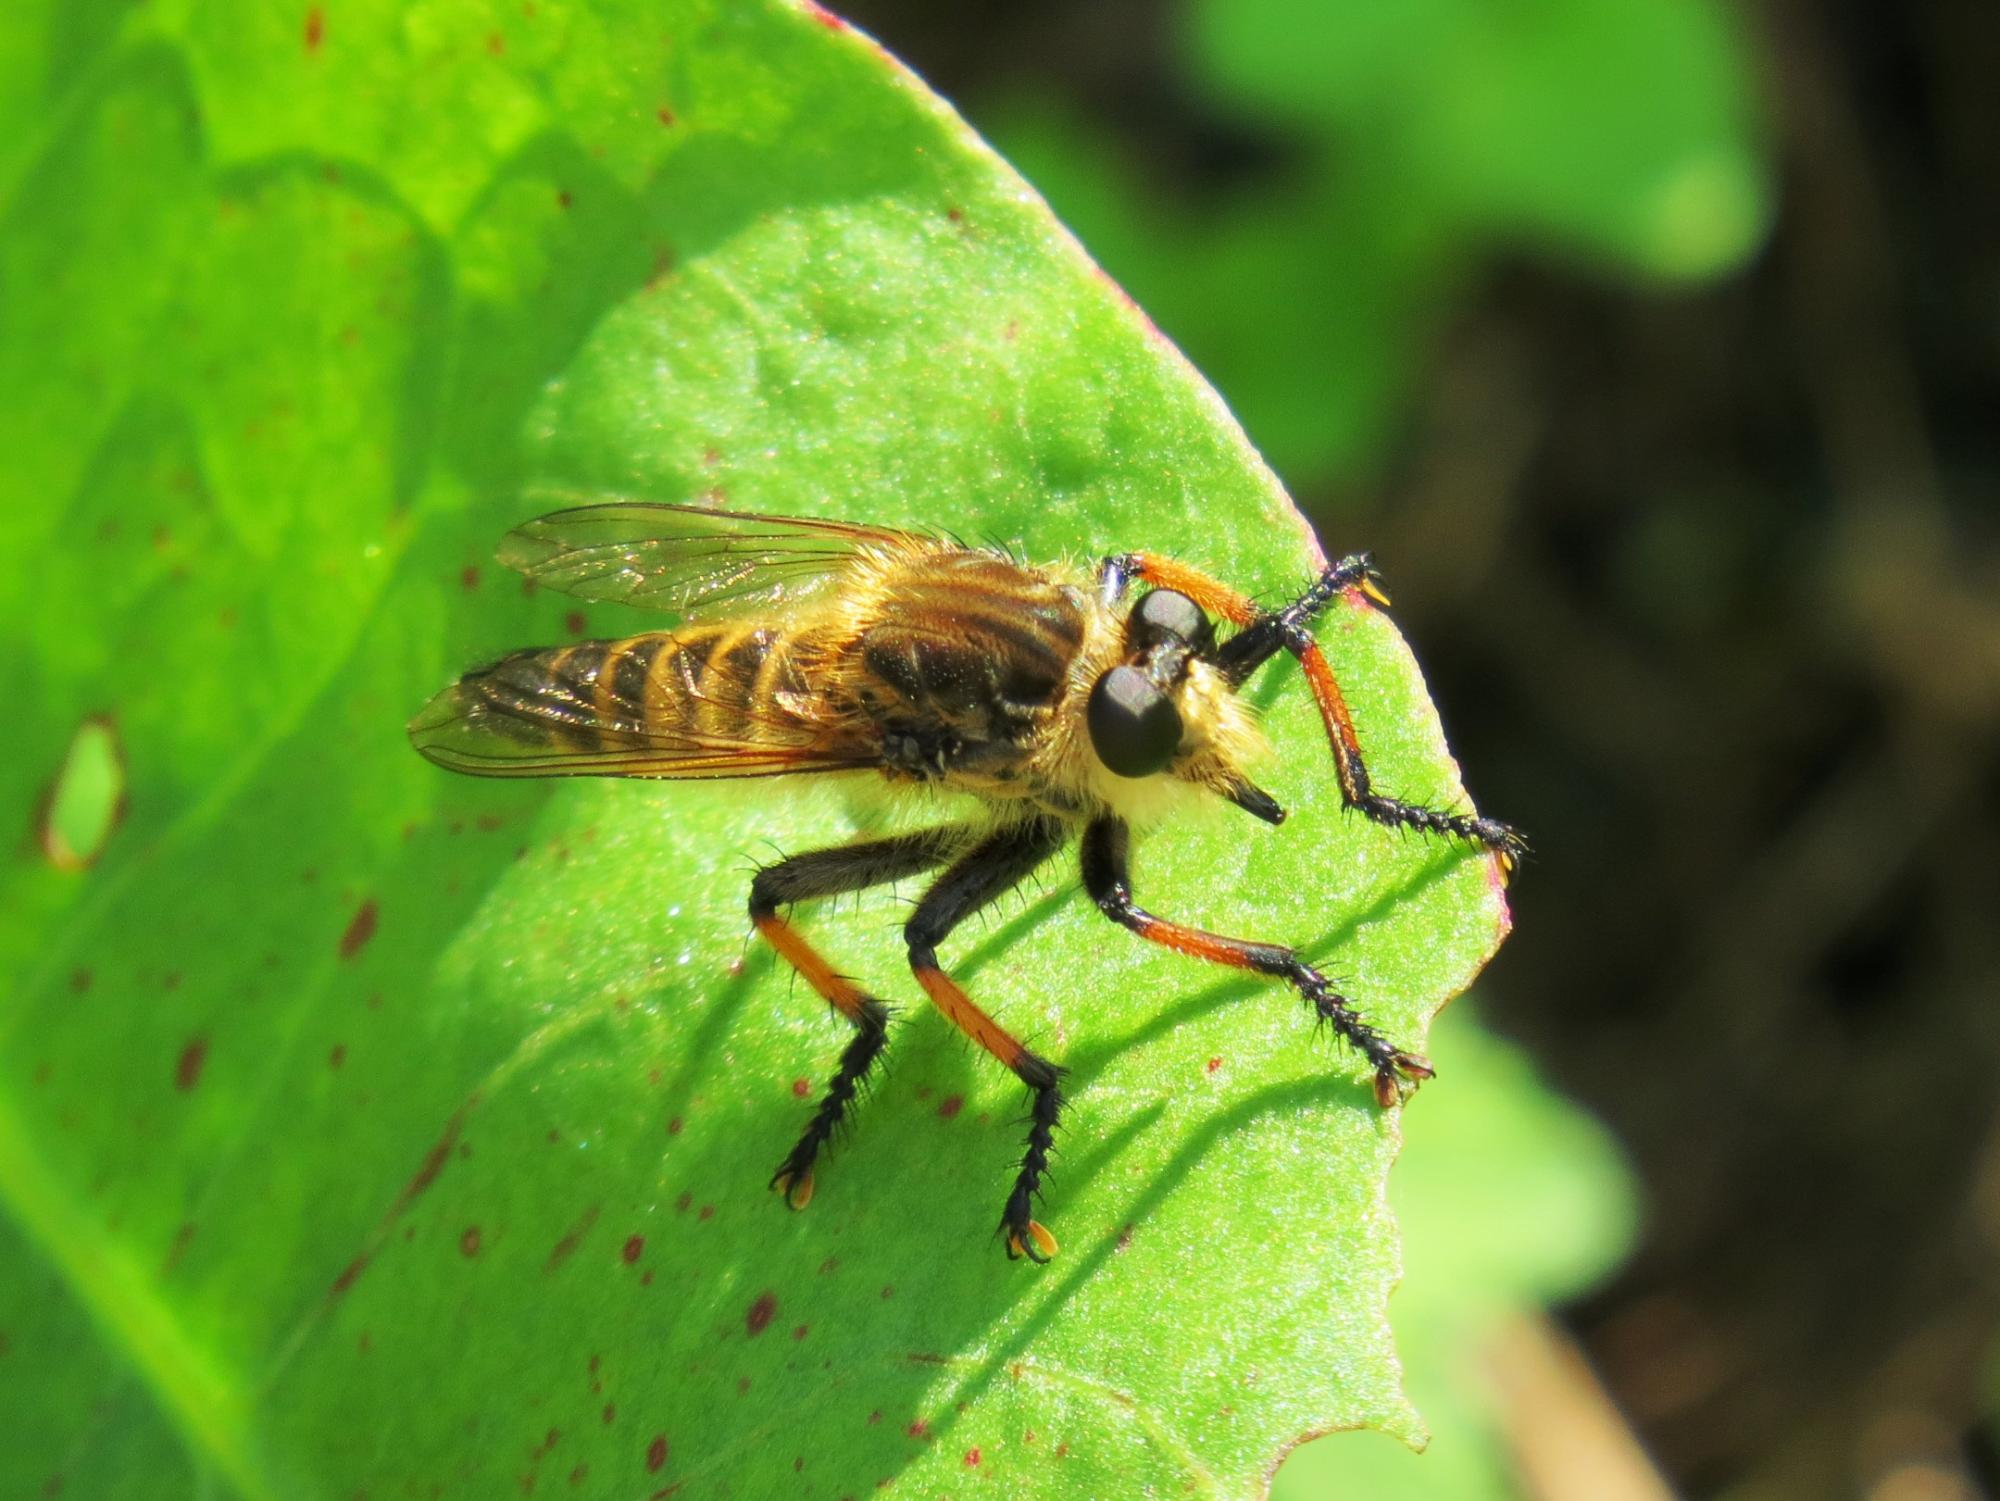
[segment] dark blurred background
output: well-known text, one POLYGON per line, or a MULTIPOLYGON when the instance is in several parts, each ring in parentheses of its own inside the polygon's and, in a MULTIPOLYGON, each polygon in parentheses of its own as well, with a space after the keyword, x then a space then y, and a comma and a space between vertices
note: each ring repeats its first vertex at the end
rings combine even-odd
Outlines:
POLYGON ((859 0, 844 7, 986 130, 1223 393, 1329 541, 1379 555, 1480 803, 1527 827, 1539 854, 1515 886, 1517 935, 1481 987, 1482 1016, 1609 1125, 1632 1159, 1644 1208, 1639 1245, 1608 1283, 1558 1315, 1672 1486, 1683 1494, 1933 1501, 2000 1495, 1992 1358, 2000 1311, 2000 878, 2000 6, 1988 0, 1872 5, 1781 0, 1735 9, 1696 0, 1113 0, 955 5, 859 0))

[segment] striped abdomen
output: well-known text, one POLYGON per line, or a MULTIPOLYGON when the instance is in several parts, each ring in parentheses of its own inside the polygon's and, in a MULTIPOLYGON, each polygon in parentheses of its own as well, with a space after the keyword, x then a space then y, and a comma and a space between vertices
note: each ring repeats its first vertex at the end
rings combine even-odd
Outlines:
POLYGON ((865 763, 865 750, 830 734, 800 664, 812 648, 811 634, 732 623, 515 653, 467 676, 432 702, 411 726, 414 741, 427 756, 458 769, 501 775, 595 774, 671 776, 747 775, 865 763))

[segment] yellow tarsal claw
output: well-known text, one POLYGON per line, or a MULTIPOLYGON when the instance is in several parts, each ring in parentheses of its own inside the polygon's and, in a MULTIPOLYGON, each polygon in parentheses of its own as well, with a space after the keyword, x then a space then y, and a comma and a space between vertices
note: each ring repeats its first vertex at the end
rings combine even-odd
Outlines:
POLYGON ((784 1196, 789 1207, 795 1211, 803 1210, 812 1200, 814 1189, 814 1175, 809 1171, 795 1180, 790 1174, 781 1175, 772 1186, 784 1196))
POLYGON ((1009 1257, 1017 1259, 1023 1256, 1037 1264, 1046 1264, 1059 1251, 1059 1244, 1051 1232, 1037 1221, 1030 1220, 1027 1229, 1027 1242, 1017 1233, 1010 1234, 1007 1243, 1009 1257))
POLYGON ((1392 601, 1377 581, 1364 575, 1358 586, 1363 593, 1374 602, 1385 608, 1391 607, 1392 601))

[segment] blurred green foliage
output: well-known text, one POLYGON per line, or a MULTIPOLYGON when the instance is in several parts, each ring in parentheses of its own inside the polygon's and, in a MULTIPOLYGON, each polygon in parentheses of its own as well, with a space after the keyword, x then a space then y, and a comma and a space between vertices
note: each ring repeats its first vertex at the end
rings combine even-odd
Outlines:
POLYGON ((1499 253, 1536 253, 1666 286, 1730 270, 1761 244, 1770 211, 1745 52, 1730 12, 1706 0, 1188 0, 1183 48, 1190 92, 1273 153, 1264 170, 1216 189, 1160 182, 1159 171, 1049 95, 1021 93, 981 102, 981 126, 1216 385, 1279 472, 1296 485, 1366 474, 1406 405, 1433 336, 1470 276, 1499 253))

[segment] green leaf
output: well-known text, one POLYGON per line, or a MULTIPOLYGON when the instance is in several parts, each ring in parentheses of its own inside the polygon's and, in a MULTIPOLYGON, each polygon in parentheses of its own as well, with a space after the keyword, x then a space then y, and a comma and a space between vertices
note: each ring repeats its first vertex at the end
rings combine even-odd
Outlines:
MULTIPOLYGON (((983 145, 870 42, 821 13, 773 3, 261 4, 160 0, 63 24, 89 58, 43 74, 42 134, 0 207, 0 434, 18 483, 1 519, 0 623, 27 716, 0 766, 0 798, 31 828, 85 723, 111 727, 126 807, 89 869, 62 869, 24 840, 0 879, 0 1411, 0 1492, 310 1498, 376 1495, 860 1493, 887 1479, 926 1495, 978 1478, 1015 1492, 1254 1494, 1277 1452, 1304 1432, 1367 1424, 1414 1435, 1385 1316, 1399 1258, 1383 1194, 1398 1123, 1282 991, 1155 952, 1100 920, 1065 869, 948 945, 945 958, 999 1017, 1071 1067, 1074 1104, 1045 1215, 1065 1247, 1048 1269, 1007 1263, 991 1233, 1018 1148, 1021 1089, 935 1016, 908 1003, 881 1084, 802 1215, 763 1190, 845 1038, 825 1008, 744 943, 747 872, 757 858, 843 838, 884 815, 827 787, 489 784, 444 775, 409 751, 402 721, 458 670, 513 646, 630 629, 642 617, 524 592, 489 559, 530 480, 615 484, 667 497, 938 526, 1079 560, 1138 545, 1179 553, 1268 598, 1301 585, 1314 563, 1303 525, 1212 394, 983 145)), ((1225 810, 1158 831, 1136 861, 1141 898, 1167 914, 1308 947, 1408 1046, 1498 944, 1506 912, 1488 862, 1343 818, 1320 728, 1291 671, 1258 685, 1279 758, 1263 779, 1295 813, 1279 832, 1225 810)), ((1462 797, 1412 660, 1384 615, 1343 605, 1323 631, 1383 787, 1433 803, 1462 797)), ((801 917, 841 966, 912 1003, 889 896, 801 917)))
POLYGON ((1285 1462, 1272 1489, 1274 1501, 1351 1496, 1414 1501, 1507 1501, 1523 1491, 1501 1433, 1495 1398, 1508 1376, 1494 1361, 1496 1341, 1517 1321, 1556 1300, 1577 1296, 1618 1262, 1632 1239, 1636 1217, 1629 1171, 1605 1131, 1535 1078, 1524 1054, 1480 1029, 1463 1004, 1448 1011, 1430 1038, 1430 1055, 1461 1087, 1435 1093, 1408 1121, 1408 1140, 1391 1183, 1390 1201, 1406 1241, 1406 1282, 1396 1301, 1396 1325, 1410 1389, 1436 1436, 1422 1455, 1382 1438, 1310 1443, 1285 1462))

